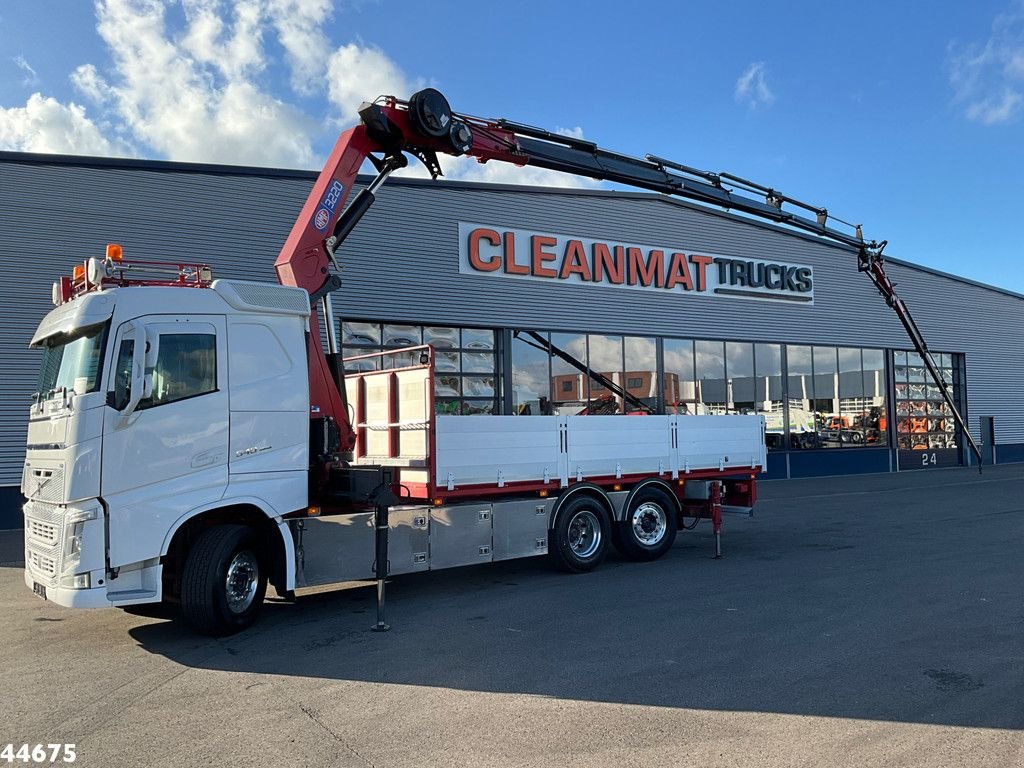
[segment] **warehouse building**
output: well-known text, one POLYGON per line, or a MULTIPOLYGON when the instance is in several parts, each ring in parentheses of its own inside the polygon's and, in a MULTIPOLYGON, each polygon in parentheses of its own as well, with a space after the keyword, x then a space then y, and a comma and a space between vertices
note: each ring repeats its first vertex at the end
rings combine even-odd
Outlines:
MULTIPOLYGON (((429 342, 437 348, 437 408, 466 415, 571 413, 763 413, 767 419, 768 479, 928 469, 971 462, 963 440, 896 317, 857 266, 853 250, 780 227, 652 193, 546 188, 392 178, 343 248, 344 286, 333 297, 334 319, 346 354, 429 342)), ((209 263, 216 277, 274 281, 273 262, 316 176, 309 172, 0 152, 0 254, 6 275, 0 287, 7 323, 0 344, 4 386, 0 391, 0 527, 20 526, 19 497, 28 406, 34 392, 40 355, 27 347, 35 326, 50 308, 51 284, 88 256, 101 256, 108 241, 122 244, 126 258, 209 263)), ((901 261, 889 260, 887 270, 917 319, 989 463, 1024 461, 1024 391, 1017 376, 1024 367, 1024 296, 901 261)))

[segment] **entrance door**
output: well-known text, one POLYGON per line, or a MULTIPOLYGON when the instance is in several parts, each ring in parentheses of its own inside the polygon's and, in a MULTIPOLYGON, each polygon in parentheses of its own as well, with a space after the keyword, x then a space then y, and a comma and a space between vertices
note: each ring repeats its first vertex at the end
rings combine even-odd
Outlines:
POLYGON ((981 431, 981 451, 983 464, 990 465, 995 464, 995 440, 994 417, 980 417, 981 431))
POLYGON ((187 511, 220 498, 228 481, 228 402, 226 334, 224 316, 200 316, 178 317, 162 315, 137 318, 120 326, 114 339, 114 367, 108 379, 108 398, 104 413, 103 460, 101 470, 101 493, 107 504, 110 521, 109 557, 112 567, 157 557, 169 528, 187 511), (144 370, 148 385, 133 398, 132 387, 138 388, 144 370))

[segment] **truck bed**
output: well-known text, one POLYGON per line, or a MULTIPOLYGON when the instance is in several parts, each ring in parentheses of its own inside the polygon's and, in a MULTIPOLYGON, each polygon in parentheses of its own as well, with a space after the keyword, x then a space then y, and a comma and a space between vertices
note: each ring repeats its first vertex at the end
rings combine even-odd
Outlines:
POLYGON ((527 490, 557 489, 580 481, 612 482, 653 475, 673 479, 762 471, 766 464, 764 418, 745 415, 711 416, 647 415, 462 416, 434 415, 433 356, 429 346, 352 358, 346 362, 371 360, 382 369, 351 373, 345 378, 357 433, 356 464, 396 466, 399 480, 413 499, 432 499, 527 490), (388 356, 421 363, 395 368, 383 367, 388 356))

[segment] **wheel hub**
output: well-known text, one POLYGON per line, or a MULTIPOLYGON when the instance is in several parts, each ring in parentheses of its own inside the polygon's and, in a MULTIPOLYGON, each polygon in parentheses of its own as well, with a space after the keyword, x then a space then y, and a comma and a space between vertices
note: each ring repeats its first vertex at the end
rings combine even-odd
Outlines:
POLYGON ((664 509, 659 505, 652 502, 643 502, 633 512, 631 518, 632 529, 637 541, 646 546, 655 546, 664 538, 667 528, 667 518, 664 509))
POLYGON ((601 542, 601 527, 600 522, 595 514, 588 510, 581 510, 574 515, 570 521, 568 528, 568 542, 571 549, 578 557, 585 559, 591 557, 599 549, 601 542))
POLYGON ((258 562, 252 552, 244 551, 236 554, 228 567, 226 577, 226 596, 229 609, 235 613, 241 613, 248 609, 252 604, 256 594, 259 580, 258 562))

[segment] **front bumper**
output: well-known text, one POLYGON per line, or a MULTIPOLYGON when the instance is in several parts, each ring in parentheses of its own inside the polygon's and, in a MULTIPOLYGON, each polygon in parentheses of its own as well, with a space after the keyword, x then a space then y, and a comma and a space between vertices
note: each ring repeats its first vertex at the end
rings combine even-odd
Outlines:
MULTIPOLYGON (((107 588, 103 587, 98 587, 86 589, 78 589, 55 586, 44 584, 47 600, 63 607, 76 608, 106 608, 115 605, 108 598, 107 588)), ((32 589, 37 582, 26 568, 24 575, 24 580, 27 587, 32 589)))

